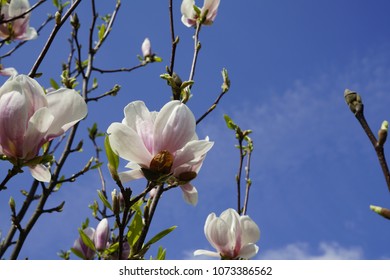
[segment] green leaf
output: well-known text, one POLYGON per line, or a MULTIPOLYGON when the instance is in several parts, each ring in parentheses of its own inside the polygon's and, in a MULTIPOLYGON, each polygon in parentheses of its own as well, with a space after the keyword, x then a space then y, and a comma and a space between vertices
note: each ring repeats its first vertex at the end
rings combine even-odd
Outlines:
POLYGON ((54 6, 58 9, 60 8, 59 1, 57 0, 52 0, 54 6))
POLYGON ((104 195, 100 190, 96 191, 98 192, 98 195, 100 199, 106 207, 112 211, 112 207, 108 200, 107 199, 104 195))
POLYGON ((157 242, 161 239, 167 235, 175 229, 177 228, 177 226, 173 226, 169 228, 164 230, 157 234, 146 243, 144 247, 149 247, 153 244, 157 242))
POLYGON ((73 254, 74 254, 78 257, 82 259, 84 259, 84 258, 83 254, 79 251, 73 248, 70 249, 73 254))
POLYGON ((159 260, 165 260, 166 254, 166 249, 164 249, 161 245, 158 249, 157 255, 156 259, 159 260))
POLYGON ((58 84, 55 80, 51 78, 50 81, 50 85, 56 90, 60 88, 58 84))
POLYGON ((225 114, 224 117, 226 124, 229 129, 236 130, 238 126, 235 124, 229 116, 225 114))
POLYGON ((99 31, 98 33, 98 37, 100 41, 103 40, 104 35, 106 30, 106 28, 105 24, 102 24, 99 28, 98 26, 99 31))
POLYGON ((84 244, 89 248, 95 251, 96 249, 94 244, 92 240, 86 235, 82 229, 77 230, 79 231, 80 237, 81 237, 84 244))
POLYGON ((106 136, 104 144, 105 150, 109 165, 116 171, 118 169, 119 165, 119 157, 112 149, 109 141, 109 137, 107 136, 106 136))
POLYGON ((127 235, 127 239, 130 246, 132 248, 138 240, 140 236, 144 225, 141 211, 136 211, 136 212, 132 221, 129 227, 129 229, 127 235))

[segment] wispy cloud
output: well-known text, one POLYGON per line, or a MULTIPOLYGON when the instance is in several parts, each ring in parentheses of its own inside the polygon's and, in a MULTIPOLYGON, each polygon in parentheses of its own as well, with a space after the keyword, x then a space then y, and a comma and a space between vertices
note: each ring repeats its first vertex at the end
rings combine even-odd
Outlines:
POLYGON ((295 243, 289 244, 284 247, 276 249, 270 250, 264 252, 259 254, 259 259, 272 259, 295 260, 348 260, 363 259, 364 256, 362 248, 358 247, 344 247, 336 242, 321 242, 316 248, 312 248, 309 244, 304 242, 300 243, 295 243))

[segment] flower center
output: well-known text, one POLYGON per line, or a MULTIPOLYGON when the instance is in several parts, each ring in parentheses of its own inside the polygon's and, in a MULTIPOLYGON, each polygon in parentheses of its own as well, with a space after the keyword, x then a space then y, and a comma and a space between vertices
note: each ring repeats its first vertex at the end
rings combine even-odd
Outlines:
POLYGON ((156 154, 153 158, 150 163, 150 171, 160 174, 169 174, 173 165, 174 157, 169 151, 165 150, 163 150, 156 154))

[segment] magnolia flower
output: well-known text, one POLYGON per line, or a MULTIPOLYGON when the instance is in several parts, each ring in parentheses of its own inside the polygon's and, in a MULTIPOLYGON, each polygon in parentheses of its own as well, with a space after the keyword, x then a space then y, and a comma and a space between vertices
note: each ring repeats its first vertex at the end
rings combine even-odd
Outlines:
MULTIPOLYGON (((74 243, 72 248, 75 254, 82 258, 87 260, 91 260, 94 258, 95 254, 95 250, 94 250, 86 245, 80 236, 78 239, 76 239, 74 243)), ((89 227, 83 230, 83 231, 90 240, 93 240, 95 232, 95 228, 89 227)))
MULTIPOLYGON (((17 40, 31 40, 37 38, 37 31, 33 28, 29 27, 30 14, 29 13, 21 17, 16 19, 2 24, 0 26, 0 38, 4 39, 17 40)), ((4 16, 3 21, 7 21, 19 16, 23 14, 30 9, 30 5, 28 0, 11 0, 10 3, 2 4, 1 9, 1 14, 4 16)))
POLYGON ((40 85, 33 79, 25 75, 19 75, 9 78, 0 89, 0 154, 5 155, 9 161, 15 165, 28 166, 33 177, 39 181, 48 182, 52 178, 49 169, 39 162, 33 161, 37 156, 42 145, 56 137, 61 135, 80 120, 86 116, 87 112, 87 106, 83 99, 76 91, 68 89, 60 89, 46 94, 40 85))
POLYGON ((234 209, 227 209, 218 217, 216 217, 215 213, 211 213, 207 218, 204 228, 205 235, 209 242, 218 252, 214 252, 206 250, 196 250, 194 253, 195 256, 200 255, 206 255, 214 257, 220 257, 224 259, 235 259, 240 258, 249 259, 258 253, 258 246, 253 243, 258 241, 260 237, 260 230, 254 221, 247 215, 240 216, 234 209))
POLYGON ((204 4, 202 8, 197 7, 198 10, 200 10, 200 15, 196 12, 194 8, 195 4, 195 0, 183 0, 181 6, 182 20, 183 24, 189 27, 195 26, 198 19, 201 18, 202 20, 202 24, 207 25, 211 25, 215 19, 220 2, 220 0, 204 0, 204 4))
POLYGON ((185 201, 193 205, 197 204, 197 190, 191 185, 190 181, 196 177, 200 169, 207 152, 208 152, 214 144, 207 139, 203 140, 199 140, 195 132, 196 123, 193 114, 187 106, 178 100, 168 102, 159 112, 150 112, 142 101, 136 101, 129 104, 125 107, 124 112, 125 116, 122 123, 114 123, 110 125, 107 131, 109 135, 109 139, 112 149, 121 157, 131 162, 125 166, 133 170, 120 173, 119 176, 122 182, 126 182, 145 177, 149 180, 169 182, 172 181, 180 186, 183 191, 185 201))

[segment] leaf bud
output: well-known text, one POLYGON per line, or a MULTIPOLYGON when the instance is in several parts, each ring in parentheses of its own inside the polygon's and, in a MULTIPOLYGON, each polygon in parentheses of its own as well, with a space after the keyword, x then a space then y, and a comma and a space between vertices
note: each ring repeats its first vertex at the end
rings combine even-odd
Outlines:
POLYGON ((363 105, 362 100, 360 96, 357 92, 352 91, 348 89, 347 88, 344 92, 344 96, 345 100, 351 111, 355 114, 360 113, 358 112, 363 112, 363 105))
POLYGON ((381 127, 378 132, 378 139, 377 146, 382 147, 386 141, 388 132, 388 123, 387 121, 383 121, 381 127))
POLYGON ((381 206, 370 205, 370 209, 383 217, 387 219, 390 219, 390 209, 379 207, 381 206))

